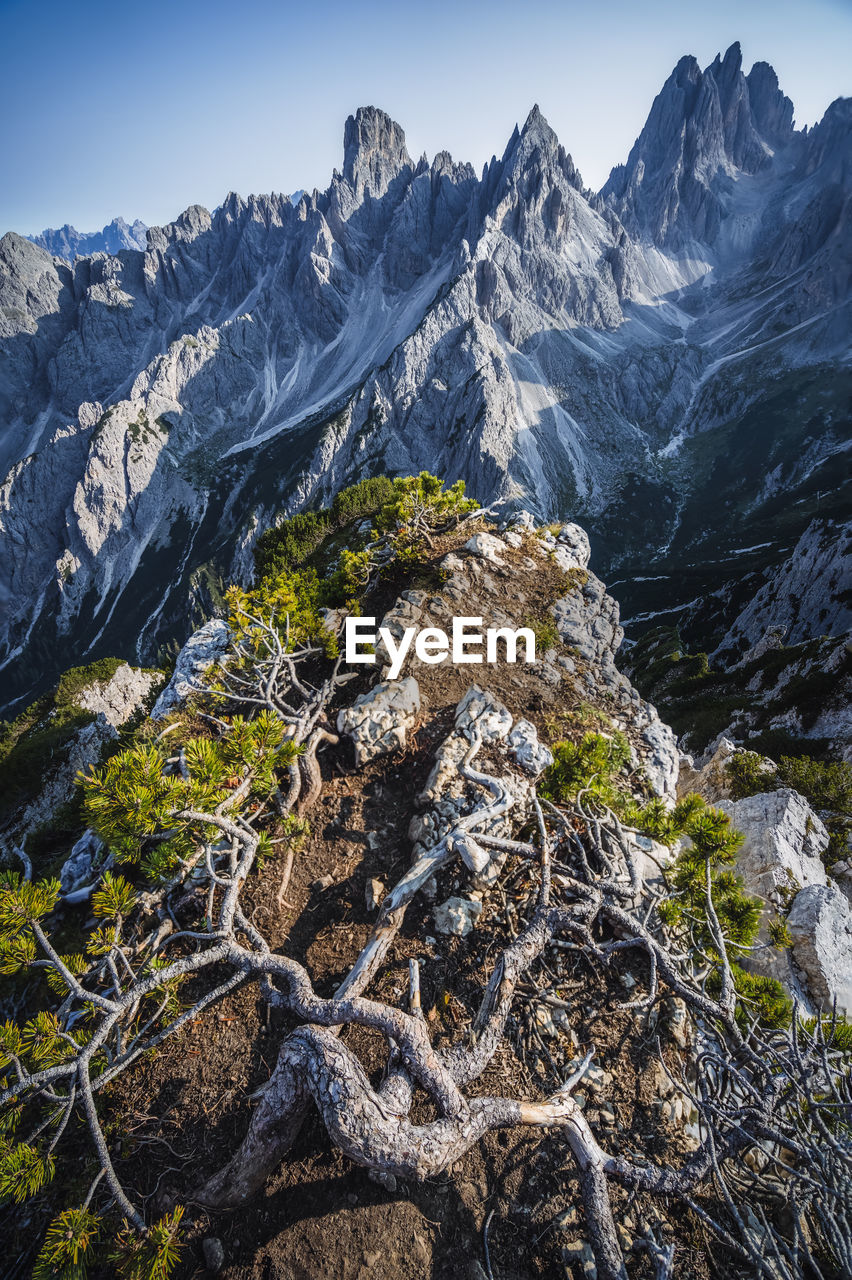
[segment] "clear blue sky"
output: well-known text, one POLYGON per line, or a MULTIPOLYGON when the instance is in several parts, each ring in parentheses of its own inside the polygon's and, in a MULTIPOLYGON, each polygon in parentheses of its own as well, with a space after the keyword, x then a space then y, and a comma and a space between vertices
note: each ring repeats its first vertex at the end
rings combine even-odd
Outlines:
POLYGON ((590 186, 600 187, 611 166, 625 158, 655 95, 680 55, 693 52, 703 66, 738 38, 746 61, 769 60, 795 105, 798 124, 813 123, 836 96, 852 93, 852 0, 545 0, 444 0, 293 3, 288 0, 147 0, 133 4, 101 0, 0 0, 0 231, 34 232, 66 222, 93 231, 117 214, 155 224, 169 221, 191 202, 214 208, 230 189, 246 194, 325 186, 341 160, 343 120, 361 104, 382 106, 404 126, 412 155, 446 149, 481 168, 537 100, 590 186))

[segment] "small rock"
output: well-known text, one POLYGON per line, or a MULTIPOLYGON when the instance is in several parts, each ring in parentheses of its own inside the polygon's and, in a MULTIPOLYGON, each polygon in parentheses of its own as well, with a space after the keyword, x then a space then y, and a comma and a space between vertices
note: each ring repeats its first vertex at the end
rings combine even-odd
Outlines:
POLYGON ((558 1214, 553 1220, 553 1226, 560 1230, 566 1230, 575 1227, 579 1221, 579 1214, 576 1207, 571 1206, 558 1214))
POLYGON ((474 900, 457 897, 451 897, 435 908, 433 913, 436 930, 440 933, 463 937, 471 932, 482 910, 482 903, 474 900))
POLYGON ((595 1280, 597 1273, 594 1257, 590 1244, 584 1240, 574 1240, 563 1246, 562 1253, 563 1261, 571 1265, 575 1268, 579 1267, 580 1274, 590 1280, 595 1280))
POLYGON ((678 997, 667 995, 663 1001, 664 1019, 664 1025, 671 1039, 682 1049, 687 1049, 690 1040, 691 1030, 689 1015, 684 1001, 678 997))
POLYGON ((397 1178, 390 1172, 378 1169, 371 1169, 368 1174, 369 1179, 389 1192, 394 1193, 397 1189, 397 1178))
POLYGON ((313 881, 310 886, 311 890, 317 892, 321 892, 331 887, 334 883, 334 878, 331 874, 327 874, 313 881))
POLYGON ((202 1242, 202 1252, 206 1269, 213 1274, 218 1274, 222 1269, 225 1263, 225 1252, 221 1240, 216 1237, 205 1237, 202 1242))
POLYGON ((365 899, 367 910, 372 911, 376 910, 379 906, 385 895, 385 886, 381 880, 375 878, 368 880, 365 891, 365 899))
POLYGON ((422 895, 427 902, 434 903, 437 899, 439 890, 436 877, 432 875, 423 885, 421 891, 422 895))
POLYGON ((622 1224, 616 1225, 616 1232, 619 1242, 621 1248, 624 1253, 630 1252, 633 1248, 634 1241, 630 1231, 622 1224))
POLYGON ((479 557, 496 566, 501 566, 503 563, 502 556, 505 552, 506 548, 501 539, 485 532, 474 534, 462 548, 475 556, 479 557))

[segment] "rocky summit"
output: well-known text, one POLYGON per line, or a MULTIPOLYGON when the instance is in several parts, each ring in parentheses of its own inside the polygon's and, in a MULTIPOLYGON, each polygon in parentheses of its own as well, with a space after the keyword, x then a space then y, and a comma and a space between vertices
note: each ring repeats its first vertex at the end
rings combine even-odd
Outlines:
POLYGON ((410 157, 402 128, 374 106, 360 109, 345 124, 342 168, 323 192, 227 198, 214 213, 193 205, 168 226, 139 231, 139 223, 95 244, 68 228, 30 241, 10 232, 0 240, 0 475, 2 701, 11 705, 39 693, 67 665, 112 654, 147 663, 213 614, 223 580, 250 578, 252 544, 275 517, 325 500, 343 484, 370 474, 431 472, 464 480, 479 501, 525 506, 541 518, 577 518, 591 533, 594 562, 619 598, 629 627, 664 614, 732 655, 774 622, 770 579, 792 582, 813 562, 828 585, 828 605, 786 592, 782 621, 795 635, 836 634, 849 624, 845 595, 850 306, 850 99, 836 100, 813 129, 795 129, 792 105, 765 62, 745 73, 737 44, 703 71, 693 57, 682 58, 659 94, 626 162, 593 194, 537 107, 480 175, 442 151, 431 161, 410 157))

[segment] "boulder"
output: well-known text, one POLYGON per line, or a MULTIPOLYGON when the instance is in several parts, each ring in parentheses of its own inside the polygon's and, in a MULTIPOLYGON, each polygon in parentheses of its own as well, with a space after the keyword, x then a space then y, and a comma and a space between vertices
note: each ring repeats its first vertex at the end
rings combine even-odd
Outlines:
POLYGON ((785 909, 792 894, 807 885, 826 885, 826 873, 820 855, 827 848, 829 837, 823 823, 800 794, 787 787, 775 791, 753 795, 737 801, 721 799, 718 806, 729 815, 732 825, 744 834, 745 840, 737 860, 737 870, 743 878, 747 891, 760 897, 776 909, 785 909))
POLYGON ((470 732, 475 728, 485 743, 505 738, 512 726, 512 715, 501 701, 489 691, 482 689, 475 684, 470 687, 457 706, 455 720, 457 730, 470 732))
POLYGON ((368 692, 359 696, 351 707, 340 711, 337 722, 338 731, 351 737, 355 747, 356 762, 359 766, 382 754, 387 754, 404 747, 407 731, 413 727, 420 709, 419 686, 415 678, 410 676, 400 681, 381 681, 368 692))
POLYGON ((151 713, 151 719, 161 719, 168 715, 188 697, 203 687, 201 676, 225 653, 230 643, 231 631, 224 619, 213 619, 193 633, 180 651, 171 680, 159 696, 151 713))
POLYGON ((591 553, 588 535, 582 527, 574 523, 566 523, 560 530, 556 539, 559 548, 571 557, 573 564, 562 566, 568 568, 575 567, 585 569, 589 564, 591 553))
POLYGON ((848 858, 833 864, 830 869, 831 875, 852 907, 852 866, 848 858))
POLYGON ((527 720, 521 719, 516 722, 507 739, 509 748, 518 764, 532 775, 538 775, 552 764, 554 758, 550 749, 539 741, 536 726, 527 720))
POLYGON ((738 855, 736 869, 742 877, 746 891, 765 903, 755 949, 741 960, 744 969, 779 980, 801 1004, 810 1006, 812 996, 802 983, 791 952, 779 949, 771 943, 768 927, 772 920, 783 915, 802 888, 826 885, 826 872, 819 855, 828 844, 828 836, 822 823, 801 795, 786 788, 733 801, 721 799, 717 806, 729 815, 733 826, 744 833, 745 841, 738 855))
MULTIPOLYGON (((672 730, 659 719, 654 712, 641 732, 641 748, 640 763, 653 790, 658 796, 673 798, 676 792, 679 774, 680 761, 676 738, 672 730)), ((647 704, 649 712, 653 709, 647 704)))
POLYGON ((797 895, 787 919, 788 928, 793 937, 793 959, 806 981, 808 991, 814 1003, 824 1010, 830 1010, 835 1000, 839 1011, 852 1014, 852 909, 842 891, 835 884, 812 884, 802 889, 797 895))

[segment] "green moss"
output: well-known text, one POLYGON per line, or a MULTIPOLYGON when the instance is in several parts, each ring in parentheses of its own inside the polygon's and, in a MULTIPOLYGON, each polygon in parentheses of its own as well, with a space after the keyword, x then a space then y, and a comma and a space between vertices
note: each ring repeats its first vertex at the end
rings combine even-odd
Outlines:
POLYGON ((523 619, 522 625, 531 629, 536 637, 536 654, 544 654, 549 650, 559 647, 561 643, 559 632, 552 618, 548 617, 540 618, 528 618, 523 619))

